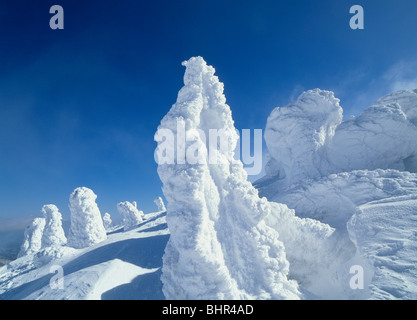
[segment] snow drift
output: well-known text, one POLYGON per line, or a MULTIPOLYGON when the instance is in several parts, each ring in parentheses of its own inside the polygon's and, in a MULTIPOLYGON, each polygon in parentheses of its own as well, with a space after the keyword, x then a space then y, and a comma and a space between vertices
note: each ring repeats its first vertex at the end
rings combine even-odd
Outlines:
POLYGON ((260 193, 272 201, 286 204, 291 208, 296 210, 298 217, 307 217, 316 219, 326 223, 339 230, 343 228, 346 229, 346 224, 351 217, 356 211, 357 207, 370 202, 387 198, 399 196, 403 196, 417 193, 417 175, 407 172, 402 172, 390 169, 386 170, 377 169, 379 170, 356 170, 349 172, 344 172, 314 179, 307 180, 286 190, 277 192, 276 186, 273 182, 266 180, 260 180, 255 183, 260 193))
POLYGON ((368 281, 369 299, 403 299, 415 300, 417 296, 417 271, 416 267, 417 261, 416 215, 417 205, 417 195, 414 191, 412 195, 387 198, 360 205, 348 224, 348 229, 351 237, 358 249, 358 254, 363 257, 366 264, 372 271, 372 278, 368 281))

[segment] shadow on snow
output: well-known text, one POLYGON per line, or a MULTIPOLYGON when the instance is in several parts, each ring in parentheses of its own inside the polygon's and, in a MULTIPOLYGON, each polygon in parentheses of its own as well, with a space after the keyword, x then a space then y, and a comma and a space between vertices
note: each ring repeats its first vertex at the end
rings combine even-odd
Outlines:
MULTIPOLYGON (((85 253, 63 266, 65 276, 86 268, 115 259, 119 259, 143 268, 151 269, 153 268, 161 268, 162 264, 162 257, 170 235, 159 235, 150 237, 124 240, 104 245, 85 253)), ((102 299, 164 299, 162 292, 162 285, 160 279, 160 269, 158 271, 141 275, 135 278, 131 283, 118 286, 109 290, 102 295, 102 299)), ((7 291, 0 295, 0 300, 17 300, 24 299, 32 293, 49 285, 51 277, 55 275, 51 273, 32 281, 7 291)))

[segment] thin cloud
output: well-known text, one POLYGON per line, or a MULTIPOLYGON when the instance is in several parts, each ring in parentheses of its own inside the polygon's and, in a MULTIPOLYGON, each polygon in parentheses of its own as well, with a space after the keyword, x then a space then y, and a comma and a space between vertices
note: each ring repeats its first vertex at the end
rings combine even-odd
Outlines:
POLYGON ((4 219, 0 218, 0 232, 4 231, 8 231, 23 230, 27 227, 34 218, 35 217, 19 217, 17 218, 10 218, 4 219))
POLYGON ((380 98, 386 95, 399 90, 417 89, 417 61, 398 61, 385 70, 382 71, 379 76, 371 75, 369 71, 353 71, 342 80, 337 87, 333 88, 337 97, 341 98, 341 104, 344 109, 345 117, 352 115, 359 115, 365 109, 371 105, 380 98))
POLYGON ((394 65, 384 74, 383 79, 388 85, 391 91, 415 89, 417 88, 417 61, 408 62, 400 61, 394 65))

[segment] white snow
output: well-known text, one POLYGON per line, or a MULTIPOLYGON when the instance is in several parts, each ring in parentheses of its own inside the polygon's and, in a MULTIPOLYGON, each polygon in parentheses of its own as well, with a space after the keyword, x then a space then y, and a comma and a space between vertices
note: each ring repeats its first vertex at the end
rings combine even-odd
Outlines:
MULTIPOLYGON (((321 297, 347 299, 370 297, 370 293, 366 294, 365 290, 351 290, 348 285, 351 276, 348 272, 350 266, 360 263, 367 271, 366 276, 371 277, 375 268, 370 266, 367 258, 361 253, 362 247, 355 242, 352 231, 347 229, 347 225, 351 223, 352 217, 358 212, 359 208, 375 201, 395 201, 396 198, 407 197, 417 194, 417 175, 407 172, 402 172, 395 170, 378 170, 369 171, 360 170, 329 175, 318 179, 311 179, 278 193, 274 183, 266 179, 258 181, 256 185, 262 195, 266 195, 270 200, 286 204, 296 212, 299 217, 310 218, 327 223, 336 230, 332 236, 337 237, 343 249, 340 256, 340 261, 329 268, 320 268, 327 271, 321 276, 313 277, 314 281, 307 286, 310 291, 321 297)), ((364 233, 361 239, 380 245, 389 239, 377 239, 371 234, 364 233)), ((417 227, 415 218, 409 215, 404 223, 408 225, 410 231, 417 227)), ((406 232, 402 232, 398 229, 393 228, 393 233, 397 232, 396 237, 404 240, 408 237, 406 232)), ((356 228, 365 228, 367 224, 357 219, 356 228)), ((306 250, 301 250, 303 256, 308 255, 306 250)), ((391 282, 390 278, 384 278, 385 283, 391 282)), ((291 263, 290 249, 287 252, 291 263)), ((417 206, 413 210, 417 213, 417 206)), ((394 220, 394 215, 389 218, 394 220)), ((368 285, 372 283, 370 279, 368 285)))
POLYGON ((106 212, 103 216, 102 218, 103 222, 103 225, 106 231, 108 231, 112 228, 113 224, 113 222, 111 218, 111 216, 110 214, 106 212))
POLYGON ((375 169, 394 169, 412 171, 416 168, 417 142, 417 128, 408 118, 402 109, 401 104, 395 103, 387 105, 375 105, 368 108, 358 117, 349 119, 342 123, 337 129, 335 135, 330 144, 327 151, 330 168, 327 172, 332 173, 362 169, 374 170, 375 169))
POLYGON ((166 208, 162 198, 160 197, 156 197, 158 198, 154 199, 154 203, 155 203, 158 209, 158 211, 166 211, 166 208))
MULTIPOLYGON (((83 270, 83 272, 96 273, 100 276, 95 284, 93 290, 86 296, 86 300, 101 300, 101 297, 114 288, 125 285, 129 285, 136 277, 145 276, 157 272, 159 268, 146 269, 136 265, 116 258, 83 270), (114 277, 117 273, 118 277, 114 277)), ((73 277, 78 276, 74 274, 73 277)), ((139 291, 141 288, 138 288, 139 291)))
POLYGON ((265 170, 268 177, 276 176, 277 183, 276 187, 282 190, 294 184, 301 183, 304 179, 317 178, 331 174, 361 169, 396 169, 417 172, 417 96, 416 91, 400 91, 382 98, 357 117, 351 117, 342 123, 342 108, 332 92, 316 89, 302 93, 297 101, 286 106, 274 109, 268 118, 265 130, 265 140, 269 154, 269 160, 265 170))
POLYGON ((166 225, 165 213, 158 212, 146 214, 146 221, 138 227, 126 232, 114 232, 108 235, 107 239, 86 248, 76 249, 64 246, 52 248, 55 253, 49 252, 50 259, 46 259, 44 254, 27 255, 16 260, 5 266, 0 268, 0 300, 13 300, 17 299, 38 300, 92 300, 101 299, 105 300, 132 299, 164 299, 160 277, 160 271, 162 264, 162 257, 169 235, 166 225), (52 288, 50 284, 57 275, 53 270, 57 265, 63 268, 63 289, 52 288))
POLYGON ((110 215, 106 214, 101 218, 94 192, 87 188, 77 188, 70 196, 71 225, 66 246, 58 208, 52 204, 43 207, 44 218, 36 218, 26 230, 19 258, 0 268, 0 300, 15 299, 328 299, 417 299, 417 97, 417 90, 402 90, 383 97, 357 116, 343 121, 343 110, 333 92, 316 89, 305 92, 294 103, 273 110, 267 121, 265 135, 268 151, 264 177, 251 184, 241 162, 235 159, 234 152, 238 139, 230 108, 223 93, 223 85, 214 74, 215 70, 199 56, 185 62, 184 86, 178 94, 177 101, 162 120, 155 137, 158 144, 155 154, 164 195, 167 201, 167 209, 160 197, 154 200, 159 212, 145 214, 138 210, 136 202, 121 202, 117 206, 124 219, 124 226, 111 225, 110 215), (60 267, 63 272, 63 289, 54 289, 51 283, 60 267), (214 129, 219 140, 206 144, 214 129), (356 278, 352 271, 363 270, 363 279, 356 278), (163 154, 163 149, 172 153, 170 158, 163 154), (360 285, 352 287, 353 279, 360 285), (170 139, 162 139, 167 132, 170 139), (219 148, 214 154, 212 146, 219 148))
POLYGON ((336 129, 342 120, 342 109, 339 104, 339 99, 335 99, 333 92, 316 89, 305 92, 301 94, 297 101, 285 107, 279 108, 275 108, 271 113, 267 120, 264 137, 270 156, 276 161, 269 163, 268 173, 274 173, 279 175, 283 188, 307 178, 311 178, 321 175, 322 167, 326 165, 325 160, 326 148, 333 137, 336 129))
MULTIPOLYGON (((185 62, 184 87, 180 90, 176 103, 162 121, 158 130, 169 130, 177 134, 178 122, 185 123, 186 146, 177 146, 177 153, 196 144, 203 155, 198 163, 170 164, 159 164, 158 173, 163 183, 163 191, 168 203, 167 220, 171 235, 165 252, 162 278, 165 297, 172 299, 297 299, 303 297, 302 291, 294 280, 289 279, 290 266, 287 257, 292 259, 295 266, 293 276, 299 275, 304 266, 309 266, 312 274, 318 271, 320 259, 314 254, 326 252, 338 246, 338 240, 331 237, 333 230, 327 225, 316 221, 297 218, 287 207, 270 203, 264 198, 259 198, 257 190, 247 181, 247 175, 241 162, 234 159, 233 151, 238 139, 229 107, 223 94, 223 85, 214 74, 214 68, 207 65, 202 58, 198 57, 185 62), (209 161, 207 148, 202 137, 208 136, 211 129, 221 130, 230 147, 218 150, 216 165, 209 161), (286 246, 291 249, 286 255, 286 246), (310 250, 310 255, 302 254, 310 250)), ((161 143, 160 137, 157 132, 156 140, 161 143)), ((336 259, 339 254, 334 254, 331 259, 336 259)))
POLYGON ((402 111, 406 114, 408 120, 415 125, 417 125, 417 89, 413 90, 400 90, 385 96, 376 101, 375 105, 391 105, 397 103, 401 106, 402 111))
POLYGON ((42 240, 42 248, 53 246, 61 246, 66 244, 67 240, 64 231, 62 227, 62 216, 58 209, 55 205, 50 204, 43 206, 42 211, 44 215, 45 219, 45 226, 43 231, 42 240))
MULTIPOLYGON (((328 224, 335 230, 332 237, 337 238, 337 245, 341 253, 336 262, 326 268, 320 267, 316 276, 303 279, 311 267, 306 264, 302 265, 300 272, 298 263, 293 263, 294 250, 286 245, 291 274, 312 293, 318 298, 343 299, 415 299, 417 284, 414 265, 417 258, 417 240, 415 236, 417 207, 415 196, 417 192, 416 158, 417 150, 417 130, 416 123, 417 101, 417 90, 399 91, 382 98, 357 117, 352 117, 341 123, 341 106, 332 93, 316 89, 303 93, 297 101, 283 108, 276 108, 268 119, 265 137, 269 150, 265 176, 254 183, 260 194, 275 202, 285 204, 300 218, 311 218, 328 224), (364 290, 351 289, 349 282, 352 276, 350 268, 358 265, 364 270, 364 290)), ((319 252, 321 258, 328 256, 327 252, 319 252)), ((302 249, 304 258, 310 251, 302 249)), ((280 236, 285 238, 285 229, 280 236)))
POLYGON ((117 208, 119 212, 123 217, 124 229, 126 231, 137 226, 137 225, 143 221, 143 212, 138 210, 136 204, 136 202, 132 203, 125 201, 126 202, 121 202, 117 204, 117 208))
POLYGON ((31 254, 35 253, 41 249, 42 245, 42 238, 43 232, 45 225, 45 218, 35 218, 28 227, 24 230, 24 240, 22 244, 21 248, 17 256, 20 257, 31 254))
POLYGON ((68 246, 75 248, 84 248, 100 242, 106 239, 106 233, 101 216, 100 211, 95 201, 97 197, 92 190, 85 187, 81 187, 74 190, 70 197, 69 207, 71 212, 71 224, 68 239, 68 246))
POLYGON ((346 228, 346 223, 355 212, 357 207, 363 204, 373 201, 391 197, 417 193, 417 178, 416 174, 389 169, 390 170, 358 170, 336 174, 332 174, 316 179, 307 180, 300 184, 279 192, 277 187, 272 179, 265 179, 259 180, 255 183, 261 195, 266 196, 269 200, 286 204, 297 212, 297 216, 312 218, 322 221, 337 229, 346 228))
POLYGON ((402 299, 413 300, 417 299, 417 231, 417 195, 414 191, 412 195, 392 197, 370 202, 360 206, 349 222, 348 227, 349 233, 357 248, 359 254, 373 271, 373 276, 369 284, 370 299, 402 299))

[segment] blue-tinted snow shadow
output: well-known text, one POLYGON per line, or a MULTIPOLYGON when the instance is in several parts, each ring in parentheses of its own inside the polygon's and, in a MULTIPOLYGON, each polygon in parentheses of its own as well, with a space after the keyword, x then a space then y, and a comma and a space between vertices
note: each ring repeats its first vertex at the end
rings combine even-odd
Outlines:
MULTIPOLYGON (((160 218, 166 214, 166 211, 163 211, 151 218, 147 218, 146 215, 144 221, 130 228, 129 230, 142 227, 147 225, 147 224, 160 218)), ((137 232, 147 232, 161 230, 165 228, 167 228, 167 224, 163 223, 154 227, 144 230, 143 229, 137 232)), ((123 225, 122 227, 107 233, 108 235, 125 232, 123 225)))
POLYGON ((159 268, 162 264, 162 258, 169 235, 158 235, 150 237, 124 240, 102 246, 90 251, 71 261, 66 265, 64 267, 65 274, 69 274, 91 266, 115 259, 119 259, 126 262, 136 265, 143 268, 159 268))
POLYGON ((146 230, 142 231, 140 231, 140 233, 149 232, 151 232, 163 230, 168 228, 167 224, 166 223, 162 223, 162 224, 157 225, 153 227, 147 228, 146 230))
POLYGON ((160 279, 161 273, 161 269, 159 269, 154 272, 141 275, 132 280, 130 283, 121 285, 111 289, 103 293, 101 297, 102 300, 166 300, 162 292, 162 284, 160 279))
MULTIPOLYGON (((150 237, 134 239, 129 239, 101 246, 82 255, 63 266, 64 275, 68 275, 86 268, 115 259, 119 259, 146 269, 161 268, 162 264, 162 257, 170 235, 158 235, 150 237)), ((55 274, 49 274, 42 277, 7 291, 0 295, 0 300, 20 300, 25 298, 32 293, 49 285, 50 279, 55 274)), ((153 286, 153 290, 157 291, 151 294, 156 297, 161 295, 159 275, 155 272, 150 274, 146 274, 139 276, 133 280, 130 289, 134 290, 137 286, 139 291, 125 292, 125 296, 131 296, 131 299, 140 299, 145 297, 144 293, 139 290, 146 290, 145 285, 153 286), (150 283, 153 279, 157 283, 150 283)), ((114 288, 120 290, 129 288, 129 284, 114 288)), ((113 295, 110 291, 109 295, 113 295)))
POLYGON ((107 235, 110 235, 124 232, 124 228, 122 227, 120 227, 115 230, 108 232, 107 235))
POLYGON ((46 286, 50 284, 50 280, 54 274, 49 274, 47 275, 30 282, 28 282, 22 285, 12 289, 8 290, 2 294, 0 294, 0 300, 20 300, 24 299, 29 295, 34 292, 41 289, 46 286))

